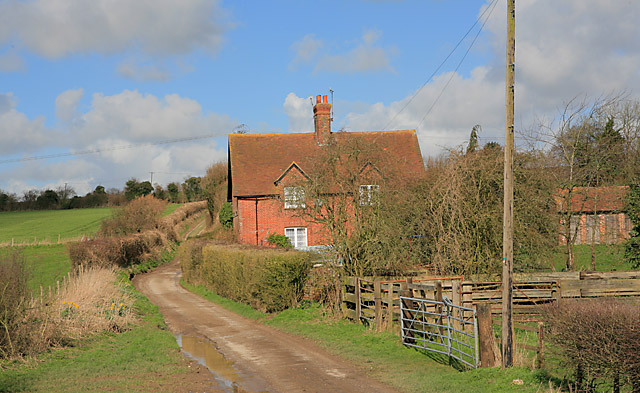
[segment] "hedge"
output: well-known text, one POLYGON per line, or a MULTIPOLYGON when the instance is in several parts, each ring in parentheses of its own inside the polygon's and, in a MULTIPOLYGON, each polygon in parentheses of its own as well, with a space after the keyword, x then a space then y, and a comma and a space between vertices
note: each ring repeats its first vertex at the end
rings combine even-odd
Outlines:
POLYGON ((312 263, 313 254, 294 250, 281 250, 234 245, 211 244, 195 240, 183 244, 180 253, 181 266, 185 280, 190 283, 203 285, 221 296, 247 304, 258 310, 268 312, 277 312, 297 305, 304 293, 304 288, 312 263))

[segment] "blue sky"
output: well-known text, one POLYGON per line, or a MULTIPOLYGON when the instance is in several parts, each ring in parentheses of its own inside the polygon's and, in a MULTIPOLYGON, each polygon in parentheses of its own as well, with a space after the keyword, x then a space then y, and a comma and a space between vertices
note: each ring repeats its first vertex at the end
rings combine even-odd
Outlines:
MULTIPOLYGON (((0 189, 20 195, 24 190, 71 186, 81 195, 99 186, 122 188, 128 178, 147 180, 154 171, 154 182, 161 184, 203 174, 207 166, 226 157, 226 135, 241 126, 253 133, 309 132, 313 129, 310 97, 334 90, 334 129, 358 130, 417 129, 423 156, 436 156, 465 143, 474 124, 482 124, 481 140, 503 142, 504 116, 505 0, 345 0, 337 1, 91 0, 0 0, 0 189), (32 160, 26 158, 79 152, 98 149, 98 153, 32 160), (476 26, 443 66, 434 72, 478 19, 476 26), (165 144, 156 143, 186 138, 199 139, 165 144), (483 29, 471 45, 482 24, 483 29)), ((517 0, 516 127, 531 128, 539 118, 553 118, 567 101, 578 96, 595 97, 621 91, 636 98, 640 85, 640 8, 635 0, 517 0)))

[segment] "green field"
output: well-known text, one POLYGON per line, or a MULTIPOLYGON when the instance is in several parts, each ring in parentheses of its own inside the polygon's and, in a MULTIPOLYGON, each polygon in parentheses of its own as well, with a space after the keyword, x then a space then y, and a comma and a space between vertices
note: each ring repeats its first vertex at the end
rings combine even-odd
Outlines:
POLYGON ((89 209, 55 210, 16 212, 0 212, 0 244, 11 244, 12 239, 17 244, 27 243, 32 245, 35 241, 39 243, 57 243, 59 235, 61 240, 78 239, 84 235, 93 236, 99 228, 101 221, 112 214, 114 208, 93 208, 89 209))
MULTIPOLYGON (((609 245, 605 244, 595 245, 595 249, 596 271, 617 271, 634 270, 630 263, 624 261, 624 244, 609 245)), ((574 245, 575 267, 575 271, 592 271, 591 245, 574 245)), ((557 271, 561 271, 565 268, 566 262, 566 247, 557 246, 554 250, 553 257, 552 255, 554 265, 557 271)))
POLYGON ((66 246, 61 244, 54 245, 21 247, 21 250, 25 257, 29 271, 29 286, 32 290, 38 292, 41 285, 45 291, 48 286, 56 287, 56 281, 62 280, 71 269, 71 264, 66 246))

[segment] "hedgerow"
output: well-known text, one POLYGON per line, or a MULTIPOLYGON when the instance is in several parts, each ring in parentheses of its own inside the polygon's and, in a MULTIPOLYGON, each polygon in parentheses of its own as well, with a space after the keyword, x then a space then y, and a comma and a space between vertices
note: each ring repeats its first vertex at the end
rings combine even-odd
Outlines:
POLYGON ((193 284, 201 284, 221 296, 250 305, 257 310, 269 312, 280 311, 296 305, 302 298, 304 286, 311 266, 312 254, 300 251, 269 249, 236 245, 207 244, 202 241, 190 241, 182 245, 180 255, 181 266, 185 280, 193 284))
POLYGON ((636 392, 640 392, 640 304, 636 300, 608 299, 566 301, 558 307, 548 308, 546 316, 550 330, 549 339, 556 353, 567 368, 572 371, 576 391, 595 392, 598 385, 606 384, 613 387, 613 392, 619 392, 621 386, 628 385, 636 392))

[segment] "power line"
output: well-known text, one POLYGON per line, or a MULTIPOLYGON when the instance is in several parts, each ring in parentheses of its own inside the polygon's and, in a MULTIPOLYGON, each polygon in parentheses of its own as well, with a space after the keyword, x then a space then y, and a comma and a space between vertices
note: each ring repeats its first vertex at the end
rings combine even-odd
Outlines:
MULTIPOLYGON (((494 7, 498 0, 493 0, 493 3, 486 8, 467 31, 445 58, 429 77, 422 85, 393 117, 385 126, 383 129, 388 130, 390 126, 400 113, 402 113, 415 98, 426 86, 436 74, 453 54, 480 21, 485 14, 492 6, 494 7)), ((485 21, 482 26, 487 23, 488 17, 485 21)), ((479 30, 482 31, 482 28, 479 30)))
POLYGON ((441 90, 439 94, 436 98, 423 117, 416 128, 419 128, 435 106, 437 102, 438 102, 442 95, 449 85, 453 77, 457 72, 475 43, 479 35, 482 31, 493 11, 498 0, 494 0, 493 2, 487 9, 492 8, 489 14, 476 34, 471 43, 467 49, 464 55, 458 64, 455 69, 451 74, 445 85, 441 90))
POLYGON ((85 155, 127 149, 139 147, 162 145, 197 140, 206 139, 216 137, 213 135, 204 135, 206 136, 201 136, 181 138, 174 139, 156 142, 152 142, 126 145, 99 149, 91 149, 75 152, 59 153, 46 155, 0 160, 0 164, 13 163, 56 158, 85 155))

